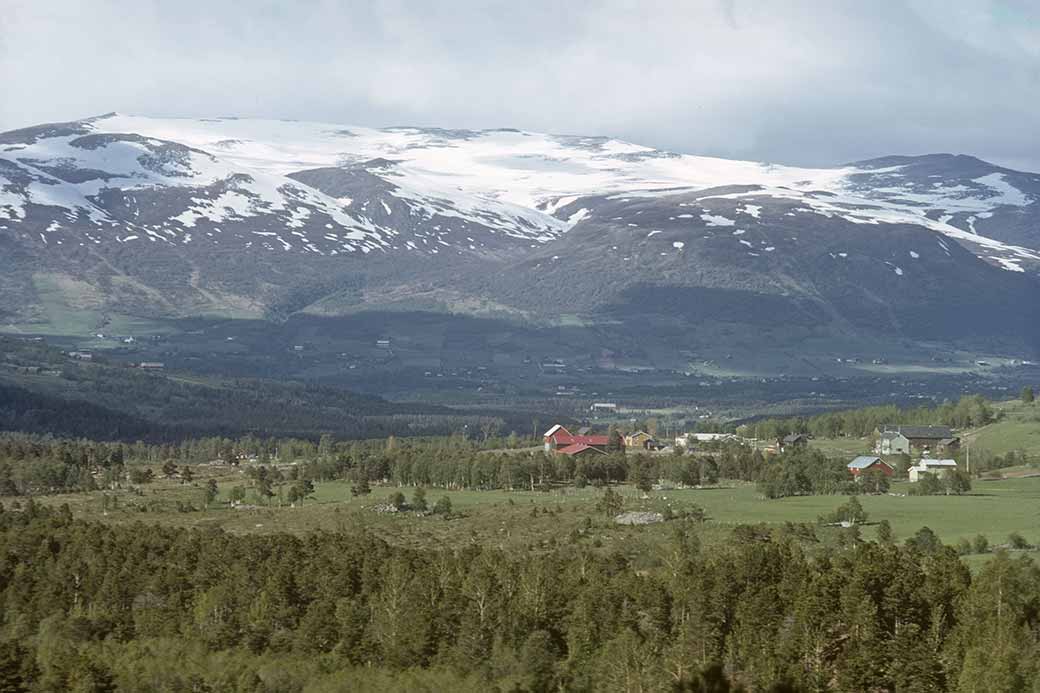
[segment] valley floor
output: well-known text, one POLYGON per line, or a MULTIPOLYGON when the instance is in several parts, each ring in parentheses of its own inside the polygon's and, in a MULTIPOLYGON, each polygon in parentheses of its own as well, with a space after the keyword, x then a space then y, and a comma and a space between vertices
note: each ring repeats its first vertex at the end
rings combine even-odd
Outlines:
MULTIPOLYGON (((192 484, 163 480, 141 486, 141 495, 129 491, 78 493, 39 497, 38 502, 52 507, 67 503, 75 516, 88 520, 120 524, 142 522, 184 527, 219 528, 236 534, 326 531, 370 531, 396 545, 424 548, 435 546, 461 548, 474 543, 495 548, 553 548, 575 543, 607 552, 619 549, 638 563, 654 564, 657 549, 671 538, 680 519, 639 527, 617 527, 596 508, 604 490, 565 488, 549 492, 513 491, 447 491, 427 489, 430 507, 442 496, 451 499, 452 519, 410 512, 390 513, 376 511, 397 491, 411 499, 413 487, 374 486, 369 496, 353 497, 349 481, 316 482, 314 497, 294 507, 275 497, 269 506, 251 498, 234 509, 229 504, 230 489, 249 483, 242 471, 224 468, 201 472, 192 484), (205 508, 202 489, 209 477, 217 479, 221 495, 205 508)), ((984 535, 993 550, 1005 544, 1014 532, 1033 544, 1040 544, 1040 474, 975 483, 972 493, 960 496, 907 496, 908 482, 895 482, 889 494, 858 497, 869 518, 860 530, 863 540, 875 540, 879 522, 888 521, 897 542, 908 538, 924 526, 931 529, 949 546, 984 535)), ((704 510, 705 519, 698 532, 706 542, 727 542, 735 526, 762 523, 774 528, 801 523, 813 524, 847 500, 845 496, 825 495, 766 500, 751 483, 722 481, 717 487, 664 490, 644 494, 631 486, 617 487, 624 500, 624 510, 653 511, 681 516, 684 511, 704 510)), ((830 543, 837 540, 838 528, 815 526, 813 542, 830 543)), ((965 556, 972 566, 980 565, 993 553, 965 556)), ((0 499, 8 509, 18 499, 0 499)))

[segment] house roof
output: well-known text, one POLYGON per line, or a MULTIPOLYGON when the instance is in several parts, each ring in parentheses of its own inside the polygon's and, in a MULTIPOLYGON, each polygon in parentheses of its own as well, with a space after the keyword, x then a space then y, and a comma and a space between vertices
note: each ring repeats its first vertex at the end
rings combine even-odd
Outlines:
POLYGON ((562 425, 556 424, 543 434, 543 437, 551 437, 556 434, 561 432, 566 435, 570 435, 569 431, 564 427, 562 425))
POLYGON ((592 430, 591 427, 585 426, 580 428, 577 431, 577 435, 586 435, 590 434, 592 430))
POLYGON ((900 437, 907 438, 903 434, 897 431, 892 431, 886 430, 880 434, 880 438, 886 440, 893 440, 900 437))
POLYGON ((631 438, 644 437, 648 439, 653 439, 652 435, 645 431, 637 431, 632 433, 627 437, 631 438))
POLYGON ((866 469, 878 462, 885 464, 881 458, 876 456, 858 456, 851 461, 846 467, 850 469, 866 469))
POLYGON ((940 440, 938 444, 946 446, 958 443, 960 439, 956 436, 940 440))
POLYGON ((723 433, 689 433, 682 436, 686 438, 705 442, 729 439, 735 437, 731 434, 723 433))
POLYGON ((784 443, 792 443, 797 442, 800 440, 808 440, 808 436, 804 434, 790 434, 784 437, 783 440, 784 443))
POLYGON ((957 465, 956 461, 951 459, 921 459, 918 467, 956 467, 957 465))
POLYGON ((556 451, 561 454, 570 455, 574 455, 588 451, 592 451, 603 454, 603 451, 598 449, 599 448, 583 443, 575 443, 559 449, 556 451))
POLYGON ((885 425, 885 431, 896 431, 908 438, 944 439, 952 437, 952 430, 946 426, 899 426, 885 425))
POLYGON ((577 436, 572 436, 570 441, 574 444, 582 444, 594 447, 603 447, 609 444, 610 437, 607 435, 581 435, 577 436))

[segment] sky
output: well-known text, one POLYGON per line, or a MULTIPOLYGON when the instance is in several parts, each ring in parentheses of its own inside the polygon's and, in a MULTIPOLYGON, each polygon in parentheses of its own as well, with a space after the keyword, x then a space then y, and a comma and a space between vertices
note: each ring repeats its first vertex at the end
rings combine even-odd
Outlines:
POLYGON ((81 118, 113 111, 142 115, 198 117, 230 115, 319 121, 372 126, 413 125, 458 128, 508 127, 565 134, 606 135, 674 151, 802 165, 831 165, 891 154, 966 153, 1015 168, 1040 172, 1040 3, 1030 0, 887 0, 880 2, 829 0, 602 0, 448 1, 215 0, 0 0, 0 130, 81 118))

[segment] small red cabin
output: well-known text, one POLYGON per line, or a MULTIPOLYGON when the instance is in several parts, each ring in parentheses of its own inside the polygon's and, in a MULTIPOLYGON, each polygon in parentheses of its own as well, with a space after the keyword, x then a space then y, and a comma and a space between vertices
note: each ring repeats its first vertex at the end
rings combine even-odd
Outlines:
POLYGON ((890 477, 894 474, 894 469, 880 457, 870 456, 860 456, 851 461, 847 466, 848 470, 854 477, 858 477, 863 474, 871 472, 878 472, 886 476, 890 477))

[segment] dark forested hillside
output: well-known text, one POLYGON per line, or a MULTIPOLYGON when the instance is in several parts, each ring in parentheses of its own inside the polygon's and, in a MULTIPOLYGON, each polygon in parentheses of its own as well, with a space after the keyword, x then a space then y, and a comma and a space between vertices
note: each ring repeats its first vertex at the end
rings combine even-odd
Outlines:
MULTIPOLYGON (((0 337, 0 430, 88 437, 105 440, 171 441, 193 435, 237 435, 248 434, 317 437, 326 432, 347 438, 452 433, 469 425, 476 431, 491 418, 502 428, 504 421, 494 411, 472 416, 438 405, 391 402, 377 396, 358 394, 342 388, 312 383, 281 382, 246 378, 211 378, 142 370, 102 359, 83 363, 44 343, 0 337)), ((526 430, 530 423, 524 418, 522 428, 526 430)))

